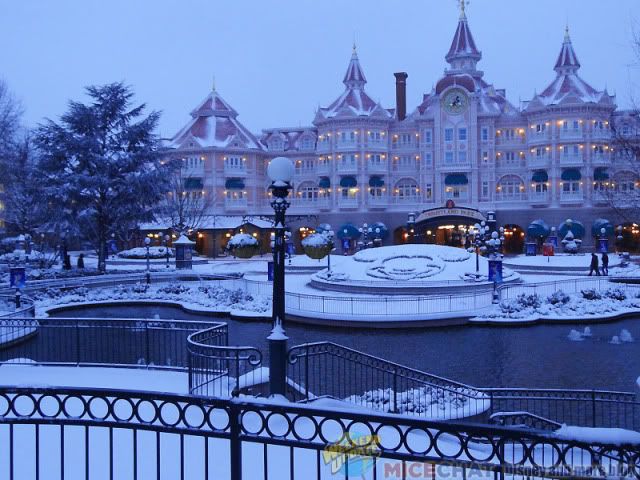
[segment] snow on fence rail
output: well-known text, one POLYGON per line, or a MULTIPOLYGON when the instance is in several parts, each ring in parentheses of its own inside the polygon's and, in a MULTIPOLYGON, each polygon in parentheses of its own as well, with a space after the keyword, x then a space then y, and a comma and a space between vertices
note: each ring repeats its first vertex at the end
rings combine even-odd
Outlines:
POLYGON ((564 478, 569 479, 640 478, 638 463, 640 447, 631 437, 615 438, 603 432, 588 432, 596 438, 587 441, 578 439, 580 433, 561 435, 512 428, 457 424, 280 403, 276 401, 228 400, 125 390, 36 387, 0 387, 0 431, 5 439, 4 461, 0 463, 0 478, 58 478, 73 479, 101 477, 117 478, 262 479, 319 480, 323 478, 456 478, 564 478))
POLYGON ((593 277, 574 279, 567 279, 559 281, 554 281, 538 283, 533 283, 506 285, 499 288, 500 296, 501 299, 508 299, 515 298, 522 294, 537 294, 543 297, 549 296, 557 291, 562 291, 568 294, 575 294, 587 289, 600 290, 606 290, 610 288, 621 288, 625 290, 640 290, 640 287, 631 284, 615 282, 610 281, 608 277, 597 277, 593 277))
MULTIPOLYGON (((491 290, 465 293, 458 292, 450 295, 410 296, 401 295, 337 296, 304 294, 295 292, 286 292, 286 307, 287 313, 304 316, 311 314, 322 314, 367 317, 400 317, 408 315, 434 315, 455 312, 465 313, 491 305, 492 299, 491 290)), ((250 294, 267 296, 271 295, 273 286, 271 282, 243 279, 233 281, 238 288, 242 288, 250 294)))

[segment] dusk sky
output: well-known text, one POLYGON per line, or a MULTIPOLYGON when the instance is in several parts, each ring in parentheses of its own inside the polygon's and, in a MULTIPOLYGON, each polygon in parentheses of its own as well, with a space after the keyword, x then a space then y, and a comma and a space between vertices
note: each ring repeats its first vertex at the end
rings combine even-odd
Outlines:
MULTIPOLYGON (((340 94, 354 38, 368 82, 367 92, 388 107, 394 107, 394 71, 408 71, 408 108, 411 112, 441 75, 459 14, 456 0, 374 0, 170 1, 111 0, 107 2, 62 0, 3 1, 0 10, 0 75, 24 105, 26 125, 33 126, 46 117, 56 118, 65 111, 68 99, 83 99, 83 86, 122 80, 134 87, 138 99, 163 112, 160 134, 171 137, 188 119, 190 110, 209 92, 214 74, 218 91, 240 114, 239 119, 255 133, 267 127, 309 125, 319 104, 326 106, 340 94)), ((633 84, 638 78, 638 64, 631 45, 634 27, 640 19, 640 0, 473 0, 467 8, 470 27, 483 56, 480 66, 487 80, 498 88, 505 88, 511 102, 530 99, 535 90, 541 91, 554 77, 553 66, 563 41, 565 23, 569 23, 575 50, 582 65, 581 76, 594 87, 616 93, 619 107, 629 107, 633 84)))

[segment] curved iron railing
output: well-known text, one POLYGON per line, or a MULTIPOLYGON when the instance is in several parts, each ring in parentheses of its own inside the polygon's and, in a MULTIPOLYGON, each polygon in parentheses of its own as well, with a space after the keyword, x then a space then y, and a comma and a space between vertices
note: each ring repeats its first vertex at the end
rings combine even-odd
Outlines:
POLYGON ((291 384, 297 388, 293 393, 293 399, 308 401, 323 397, 330 397, 376 410, 410 415, 433 419, 471 419, 482 422, 490 422, 491 415, 501 412, 525 412, 557 422, 588 427, 613 427, 640 430, 640 403, 634 393, 588 390, 494 388, 475 387, 399 365, 389 361, 329 342, 319 342, 295 346, 289 350, 288 374, 291 384))
POLYGON ((242 390, 248 393, 268 381, 268 377, 265 371, 260 368, 262 364, 262 354, 260 350, 249 346, 228 346, 228 336, 226 328, 222 330, 215 327, 193 333, 187 337, 187 349, 189 357, 189 393, 208 396, 224 397, 235 396, 242 390))
POLYGON ((489 408, 489 397, 481 391, 470 386, 410 368, 330 342, 318 342, 300 345, 289 349, 288 377, 296 388, 294 399, 307 401, 324 396, 335 398, 376 410, 394 413, 408 414, 431 419, 453 419, 473 417, 486 412, 489 408))
POLYGON ((118 390, 0 387, 0 426, 6 430, 4 448, 7 460, 0 465, 0 476, 12 480, 26 476, 39 478, 54 470, 60 478, 91 477, 98 471, 103 476, 129 478, 227 478, 234 480, 246 478, 318 480, 335 475, 347 478, 447 478, 480 475, 495 479, 523 477, 584 479, 603 478, 640 478, 640 444, 620 439, 597 438, 588 442, 573 439, 571 433, 558 434, 501 427, 486 427, 313 408, 288 404, 265 403, 118 390))
POLYGON ((84 318, 40 318, 36 319, 0 319, 0 324, 8 329, 18 329, 30 324, 35 326, 34 336, 28 341, 0 347, 0 362, 12 361, 20 363, 29 360, 42 364, 71 365, 97 365, 123 367, 136 367, 187 370, 189 365, 189 357, 186 346, 188 336, 199 331, 217 331, 226 338, 227 324, 215 321, 164 320, 154 319, 106 319, 84 318))

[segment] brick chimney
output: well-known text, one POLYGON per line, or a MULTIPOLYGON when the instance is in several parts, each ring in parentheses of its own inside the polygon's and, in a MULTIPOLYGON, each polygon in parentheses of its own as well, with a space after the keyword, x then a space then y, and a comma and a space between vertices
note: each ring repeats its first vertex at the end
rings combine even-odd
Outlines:
POLYGON ((398 72, 394 74, 396 81, 396 113, 398 121, 403 121, 406 117, 406 80, 409 75, 405 72, 398 72))

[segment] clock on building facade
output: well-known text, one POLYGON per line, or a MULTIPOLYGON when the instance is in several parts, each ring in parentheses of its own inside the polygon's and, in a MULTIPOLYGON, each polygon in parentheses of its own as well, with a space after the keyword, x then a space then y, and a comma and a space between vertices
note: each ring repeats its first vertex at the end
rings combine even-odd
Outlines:
POLYGON ((468 106, 468 97, 466 93, 461 89, 457 88, 453 88, 447 92, 442 101, 443 107, 448 113, 457 115, 465 112, 468 106))

